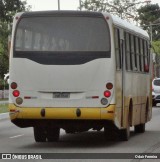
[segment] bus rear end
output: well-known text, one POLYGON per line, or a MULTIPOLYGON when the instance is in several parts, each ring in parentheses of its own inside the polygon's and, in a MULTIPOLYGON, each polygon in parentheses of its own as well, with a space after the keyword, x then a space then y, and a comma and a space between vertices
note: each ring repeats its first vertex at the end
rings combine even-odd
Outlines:
POLYGON ((115 101, 114 92, 114 62, 111 58, 111 48, 109 24, 101 13, 88 12, 54 11, 50 11, 48 12, 30 12, 17 14, 14 20, 13 37, 11 54, 10 59, 10 93, 9 104, 11 121, 16 125, 20 127, 34 127, 34 134, 36 142, 51 141, 57 141, 59 136, 59 131, 61 127, 68 133, 72 133, 86 131, 92 128, 93 129, 99 130, 106 125, 113 122, 114 118, 114 99, 115 101))

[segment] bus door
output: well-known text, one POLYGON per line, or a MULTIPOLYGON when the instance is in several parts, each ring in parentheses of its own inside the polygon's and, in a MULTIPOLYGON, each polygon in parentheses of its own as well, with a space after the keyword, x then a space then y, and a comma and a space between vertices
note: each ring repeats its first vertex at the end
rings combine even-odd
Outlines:
POLYGON ((120 28, 115 28, 115 44, 116 62, 116 70, 117 68, 116 77, 116 109, 117 113, 116 117, 115 122, 118 121, 117 126, 118 127, 123 127, 123 123, 124 109, 124 99, 125 81, 125 49, 124 34, 124 30, 120 28))
POLYGON ((121 91, 122 89, 121 96, 122 96, 121 99, 122 100, 121 105, 122 103, 121 108, 121 127, 123 127, 123 125, 125 114, 125 66, 126 68, 125 63, 125 47, 124 34, 124 30, 122 29, 120 29, 120 48, 121 64, 121 70, 122 68, 121 73, 121 79, 122 77, 121 84, 122 88, 121 91))

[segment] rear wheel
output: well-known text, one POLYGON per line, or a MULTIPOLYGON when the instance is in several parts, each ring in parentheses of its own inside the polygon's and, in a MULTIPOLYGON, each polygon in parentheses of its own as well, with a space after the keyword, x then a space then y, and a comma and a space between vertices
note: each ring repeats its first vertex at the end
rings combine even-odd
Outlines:
POLYGON ((157 104, 155 101, 152 101, 152 107, 155 107, 157 104))
POLYGON ((34 132, 34 138, 36 142, 46 142, 46 132, 44 128, 42 127, 35 127, 33 128, 34 132))
POLYGON ((128 126, 126 129, 118 130, 120 131, 119 136, 121 141, 128 141, 130 136, 130 128, 128 126))
POLYGON ((144 133, 145 131, 145 123, 137 125, 134 127, 135 134, 136 133, 144 133))
POLYGON ((104 136, 106 141, 112 141, 116 140, 116 130, 113 128, 104 127, 104 136))
POLYGON ((130 120, 129 115, 128 115, 126 123, 126 128, 121 130, 119 130, 119 137, 121 141, 128 141, 130 136, 130 120))
POLYGON ((66 134, 73 134, 77 131, 71 129, 67 129, 65 130, 66 134))

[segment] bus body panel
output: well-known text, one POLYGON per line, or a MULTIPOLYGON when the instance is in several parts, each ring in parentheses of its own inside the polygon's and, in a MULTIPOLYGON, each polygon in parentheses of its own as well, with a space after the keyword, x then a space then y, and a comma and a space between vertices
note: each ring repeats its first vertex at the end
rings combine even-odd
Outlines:
MULTIPOLYGON (((87 63, 82 65, 64 66, 53 65, 47 66, 36 63, 27 59, 17 58, 13 59, 11 67, 14 66, 11 69, 17 69, 12 72, 11 70, 11 77, 10 75, 11 82, 16 82, 20 91, 20 95, 19 97, 23 98, 23 103, 18 106, 27 107, 64 107, 64 105, 67 107, 106 107, 106 105, 102 105, 100 101, 104 96, 103 94, 106 89, 106 84, 110 82, 113 83, 114 77, 114 73, 112 69, 107 67, 112 65, 112 61, 109 59, 98 59, 87 63), (57 92, 70 92, 70 98, 54 98, 52 94, 57 92), (97 98, 92 98, 93 96, 97 96, 97 98)), ((12 90, 10 88, 10 102, 15 104, 15 98, 12 94, 12 90)), ((110 103, 114 102, 114 97, 111 97, 110 97, 108 105, 110 103), (110 100, 113 98, 112 102, 110 100)), ((112 96, 114 96, 114 90, 112 90, 112 96)))
MULTIPOLYGON (((133 103, 133 110, 132 114, 131 125, 136 125, 140 123, 144 123, 146 122, 145 115, 147 99, 149 100, 147 101, 151 101, 150 98, 150 89, 149 91, 150 85, 150 75, 139 74, 126 72, 125 79, 126 80, 125 85, 125 99, 124 97, 125 108, 124 112, 122 112, 122 110, 121 90, 118 90, 122 88, 121 83, 122 82, 116 82, 116 104, 116 113, 119 115, 116 115, 120 124, 121 122, 124 127, 126 122, 125 118, 121 119, 122 113, 123 113, 124 117, 128 111, 128 110, 131 99, 133 103), (138 81, 138 85, 137 83, 138 81)), ((121 80, 121 73, 122 72, 118 71, 116 73, 116 80, 121 80)), ((150 117, 146 121, 150 120, 151 116, 151 109, 149 109, 148 112, 150 117)), ((150 105, 149 107, 151 108, 150 105)))

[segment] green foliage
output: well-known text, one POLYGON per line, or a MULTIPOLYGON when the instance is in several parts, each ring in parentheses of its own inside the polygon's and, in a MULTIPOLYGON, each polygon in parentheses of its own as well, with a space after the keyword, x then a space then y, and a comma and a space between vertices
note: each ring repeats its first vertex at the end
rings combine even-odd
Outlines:
POLYGON ((0 104, 0 113, 4 113, 8 112, 8 104, 0 104))
POLYGON ((1 79, 0 82, 0 90, 9 89, 9 87, 8 83, 1 79))
POLYGON ((84 0, 86 1, 81 1, 81 7, 87 10, 92 11, 102 11, 102 12, 107 10, 105 3, 104 5, 105 1, 106 0, 84 0))
POLYGON ((0 78, 3 78, 4 77, 4 73, 7 73, 8 68, 9 64, 8 57, 9 53, 8 55, 8 36, 10 33, 10 31, 8 29, 8 24, 5 22, 1 22, 0 20, 0 78))
POLYGON ((5 72, 6 74, 9 68, 9 53, 8 42, 8 38, 11 33, 11 29, 13 17, 17 11, 18 12, 28 10, 29 10, 30 6, 26 7, 26 1, 16 0, 0 0, 0 79, 3 79, 5 72))
POLYGON ((157 4, 151 4, 149 5, 143 6, 137 10, 139 15, 139 19, 141 20, 141 25, 145 24, 149 24, 149 23, 154 21, 155 20, 159 18, 160 11, 159 9, 159 5, 157 4))
POLYGON ((128 19, 130 17, 134 17, 135 15, 136 9, 136 5, 138 5, 140 3, 139 0, 85 0, 83 1, 82 2, 82 9, 88 10, 90 11, 94 11, 109 12, 115 15, 117 15, 122 18, 128 19))
POLYGON ((1 21, 6 22, 4 21, 8 22, 12 22, 13 16, 13 14, 14 16, 16 12, 25 11, 25 9, 26 1, 16 0, 0 0, 0 13, 1 21))
POLYGON ((153 41, 152 44, 154 50, 154 54, 155 53, 160 55, 160 41, 153 41))
POLYGON ((143 28, 143 29, 148 31, 148 33, 151 33, 151 27, 150 25, 152 24, 152 39, 156 41, 156 40, 160 40, 160 29, 159 25, 153 25, 153 24, 157 24, 157 19, 159 19, 160 12, 160 8, 158 4, 149 4, 151 5, 147 5, 142 7, 138 9, 138 15, 139 15, 138 19, 140 20, 140 24, 143 28))

